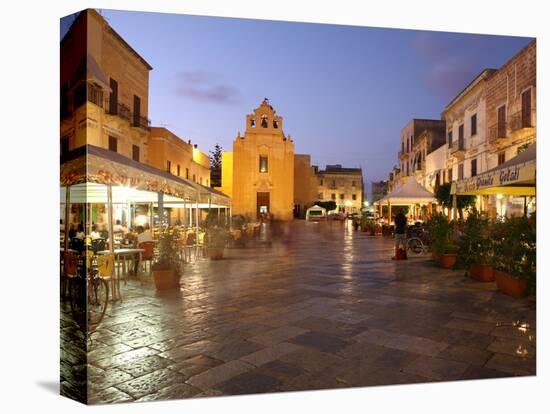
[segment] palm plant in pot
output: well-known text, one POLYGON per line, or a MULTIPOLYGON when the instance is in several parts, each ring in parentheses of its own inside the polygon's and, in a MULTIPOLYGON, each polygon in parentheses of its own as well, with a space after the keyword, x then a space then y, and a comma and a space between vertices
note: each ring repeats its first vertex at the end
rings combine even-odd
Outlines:
POLYGON ((442 213, 435 213, 426 224, 432 241, 432 254, 434 258, 439 261, 441 267, 448 269, 453 267, 456 262, 458 250, 458 246, 454 241, 454 222, 449 221, 442 213))
POLYGON ((157 290, 167 290, 178 286, 181 272, 181 263, 179 259, 177 246, 178 232, 172 228, 165 228, 159 234, 159 239, 154 251, 153 263, 151 269, 154 282, 157 290))
POLYGON ((225 248, 229 239, 229 235, 227 227, 223 218, 208 214, 204 224, 206 228, 205 243, 208 255, 211 259, 218 260, 223 258, 225 248))
POLYGON ((536 228, 526 217, 512 217, 499 220, 493 225, 492 237, 494 245, 493 265, 495 278, 498 289, 504 293, 514 297, 522 297, 527 293, 528 289, 534 291, 536 283, 536 228))
POLYGON ((489 218, 476 210, 473 210, 464 222, 459 243, 459 250, 458 261, 468 269, 471 277, 482 282, 489 282, 494 281, 494 276, 491 264, 493 248, 491 236, 491 224, 489 218))

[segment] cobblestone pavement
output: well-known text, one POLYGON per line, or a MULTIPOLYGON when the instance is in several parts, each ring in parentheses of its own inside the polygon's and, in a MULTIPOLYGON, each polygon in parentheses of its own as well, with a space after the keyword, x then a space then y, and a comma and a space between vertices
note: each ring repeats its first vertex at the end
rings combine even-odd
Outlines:
POLYGON ((466 279, 462 271, 442 270, 426 258, 417 258, 404 262, 392 262, 392 239, 354 232, 344 224, 294 222, 273 236, 273 246, 226 249, 226 259, 219 261, 201 260, 186 266, 179 291, 158 294, 151 283, 132 281, 123 287, 123 300, 109 306, 106 317, 88 345, 88 359, 86 365, 83 344, 66 311, 62 308, 62 393, 75 395, 88 377, 88 403, 105 403, 347 387, 535 375, 535 303, 528 299, 514 299, 497 292, 494 283, 485 284, 466 279))

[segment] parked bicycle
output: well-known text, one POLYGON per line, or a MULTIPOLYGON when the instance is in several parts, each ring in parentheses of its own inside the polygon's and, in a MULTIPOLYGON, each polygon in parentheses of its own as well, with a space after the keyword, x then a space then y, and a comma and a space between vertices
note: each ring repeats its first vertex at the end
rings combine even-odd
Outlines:
POLYGON ((424 227, 420 225, 414 225, 409 228, 407 234, 407 238, 406 245, 407 251, 413 255, 419 255, 423 254, 428 253, 431 242, 430 236, 428 231, 424 227))
MULTIPOLYGON (((109 286, 107 280, 112 273, 114 264, 114 257, 110 254, 97 256, 90 250, 85 250, 80 258, 80 264, 74 274, 70 275, 68 286, 71 309, 74 320, 79 326, 83 332, 89 335, 96 329, 101 322, 105 314, 109 298, 109 286)), ((74 262, 74 259, 67 259, 74 262)))

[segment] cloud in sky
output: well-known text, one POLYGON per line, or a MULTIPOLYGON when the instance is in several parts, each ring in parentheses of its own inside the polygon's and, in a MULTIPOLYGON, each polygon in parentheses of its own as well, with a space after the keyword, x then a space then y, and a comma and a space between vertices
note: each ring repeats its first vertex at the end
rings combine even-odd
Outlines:
POLYGON ((238 90, 231 86, 222 82, 215 74, 205 71, 189 71, 185 72, 181 72, 176 75, 177 81, 176 94, 180 96, 198 101, 222 104, 227 104, 237 102, 240 96, 238 90))
POLYGON ((424 80, 429 89, 437 96, 447 98, 452 98, 483 68, 477 67, 479 49, 477 44, 480 38, 475 35, 442 35, 441 33, 421 32, 416 37, 413 47, 422 59, 427 63, 429 68, 425 74, 424 80), (464 36, 469 36, 465 40, 464 36))

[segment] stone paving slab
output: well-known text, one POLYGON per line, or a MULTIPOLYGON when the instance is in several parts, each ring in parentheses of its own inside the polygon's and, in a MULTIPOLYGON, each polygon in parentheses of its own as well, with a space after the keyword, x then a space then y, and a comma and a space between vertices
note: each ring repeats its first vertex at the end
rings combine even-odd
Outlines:
POLYGON ((227 249, 225 260, 213 261, 203 258, 186 265, 179 290, 157 293, 150 279, 130 281, 122 286, 123 300, 109 306, 104 320, 87 345, 71 318, 70 308, 62 307, 62 336, 61 393, 82 397, 88 379, 88 396, 91 403, 120 402, 334 388, 532 375, 536 372, 536 307, 531 299, 514 299, 497 292, 494 283, 479 283, 465 278, 462 271, 438 269, 428 258, 416 258, 403 262, 392 261, 393 239, 384 237, 371 237, 338 223, 323 223, 314 227, 300 221, 290 224, 286 236, 274 240, 271 248, 227 249))

